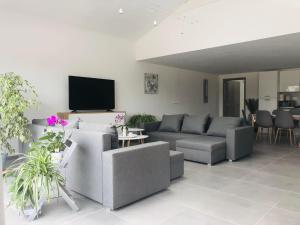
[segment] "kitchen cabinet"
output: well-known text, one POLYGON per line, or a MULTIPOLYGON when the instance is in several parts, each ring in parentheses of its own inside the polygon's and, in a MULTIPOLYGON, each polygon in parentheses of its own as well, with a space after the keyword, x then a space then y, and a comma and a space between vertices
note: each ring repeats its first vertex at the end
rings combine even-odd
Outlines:
POLYGON ((276 109, 277 109, 278 95, 278 71, 270 71, 266 72, 260 72, 259 75, 259 110, 266 110, 271 112, 276 109))
POLYGON ((300 70, 288 70, 284 71, 280 71, 280 79, 279 86, 280 92, 295 92, 300 91, 299 89, 300 85, 300 70))

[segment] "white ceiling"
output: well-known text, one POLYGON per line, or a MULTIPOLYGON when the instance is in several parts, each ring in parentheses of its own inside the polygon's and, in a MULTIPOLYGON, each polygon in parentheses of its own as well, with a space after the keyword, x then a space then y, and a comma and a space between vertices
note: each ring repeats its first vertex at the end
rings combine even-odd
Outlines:
POLYGON ((245 72, 282 69, 295 68, 300 68, 300 33, 292 34, 242 43, 208 49, 191 52, 183 53, 145 60, 145 61, 160 64, 186 69, 189 69, 203 72, 219 74, 225 74, 245 72))
POLYGON ((134 40, 137 39, 153 28, 153 24, 154 20, 161 21, 173 12, 180 5, 187 1, 185 0, 45 0, 0 0, 0 14, 1 11, 24 14, 53 20, 57 22, 73 25, 117 36, 134 40), (124 14, 118 14, 119 7, 124 9, 124 14))

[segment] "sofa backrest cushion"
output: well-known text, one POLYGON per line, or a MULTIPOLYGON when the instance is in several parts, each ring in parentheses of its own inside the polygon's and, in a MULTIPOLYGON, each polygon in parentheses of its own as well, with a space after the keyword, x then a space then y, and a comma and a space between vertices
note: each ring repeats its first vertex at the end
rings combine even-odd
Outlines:
POLYGON ((184 115, 185 114, 179 114, 177 115, 163 115, 162 121, 159 128, 159 131, 164 132, 179 132, 181 129, 183 119, 184 115))
POLYGON ((185 115, 183 121, 181 132, 186 133, 197 134, 201 134, 205 132, 205 128, 208 118, 208 114, 204 115, 185 115))
MULTIPOLYGON (((78 127, 78 121, 74 120, 64 120, 67 121, 67 125, 64 127, 67 129, 77 129, 78 127)), ((48 126, 48 124, 47 119, 33 119, 32 122, 32 124, 44 126, 48 126)), ((61 125, 57 126, 60 127, 60 126, 61 125)))
POLYGON ((111 126, 112 125, 106 124, 100 124, 94 123, 80 122, 79 124, 79 128, 80 130, 93 131, 99 131, 108 134, 112 135, 111 136, 111 149, 118 149, 119 147, 118 133, 116 128, 111 126))
POLYGON ((211 123, 207 132, 208 135, 215 136, 226 137, 226 133, 228 129, 236 128, 237 127, 241 126, 241 118, 233 117, 221 117, 217 118, 214 118, 211 123))

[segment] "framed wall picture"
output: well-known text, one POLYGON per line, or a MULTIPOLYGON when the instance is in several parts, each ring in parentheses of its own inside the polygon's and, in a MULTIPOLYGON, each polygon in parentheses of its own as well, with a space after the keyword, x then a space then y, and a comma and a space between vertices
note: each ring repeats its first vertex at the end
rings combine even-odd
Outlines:
POLYGON ((158 78, 158 74, 150 73, 145 73, 144 76, 144 90, 145 94, 158 94, 159 89, 158 78))
POLYGON ((208 81, 209 80, 205 79, 203 81, 203 101, 204 103, 208 103, 208 81))

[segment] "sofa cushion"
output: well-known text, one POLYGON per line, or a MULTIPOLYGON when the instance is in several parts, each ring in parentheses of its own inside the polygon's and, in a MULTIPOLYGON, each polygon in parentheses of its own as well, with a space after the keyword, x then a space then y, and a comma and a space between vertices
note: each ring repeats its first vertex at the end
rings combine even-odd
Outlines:
POLYGON ((200 136, 201 135, 182 133, 168 132, 164 132, 154 131, 156 132, 152 132, 146 133, 149 135, 149 139, 146 139, 146 140, 151 142, 158 141, 164 141, 169 142, 170 146, 170 149, 175 150, 176 148, 176 140, 180 140, 186 138, 195 138, 200 136))
POLYGON ((163 115, 162 121, 159 128, 159 131, 164 132, 179 132, 181 128, 184 115, 183 114, 180 114, 176 115, 163 115))
POLYGON ((211 123, 207 132, 208 135, 223 137, 227 136, 226 135, 226 131, 229 129, 235 128, 240 126, 242 121, 241 118, 233 117, 220 117, 218 118, 214 118, 211 123))
POLYGON ((204 133, 206 122, 207 124, 208 115, 185 115, 183 121, 181 132, 186 133, 196 134, 200 134, 204 133))
POLYGON ((179 140, 176 143, 176 147, 178 147, 196 150, 209 151, 213 151, 217 149, 224 148, 226 148, 226 142, 225 138, 220 137, 206 136, 200 136, 196 138, 191 138, 179 140))

